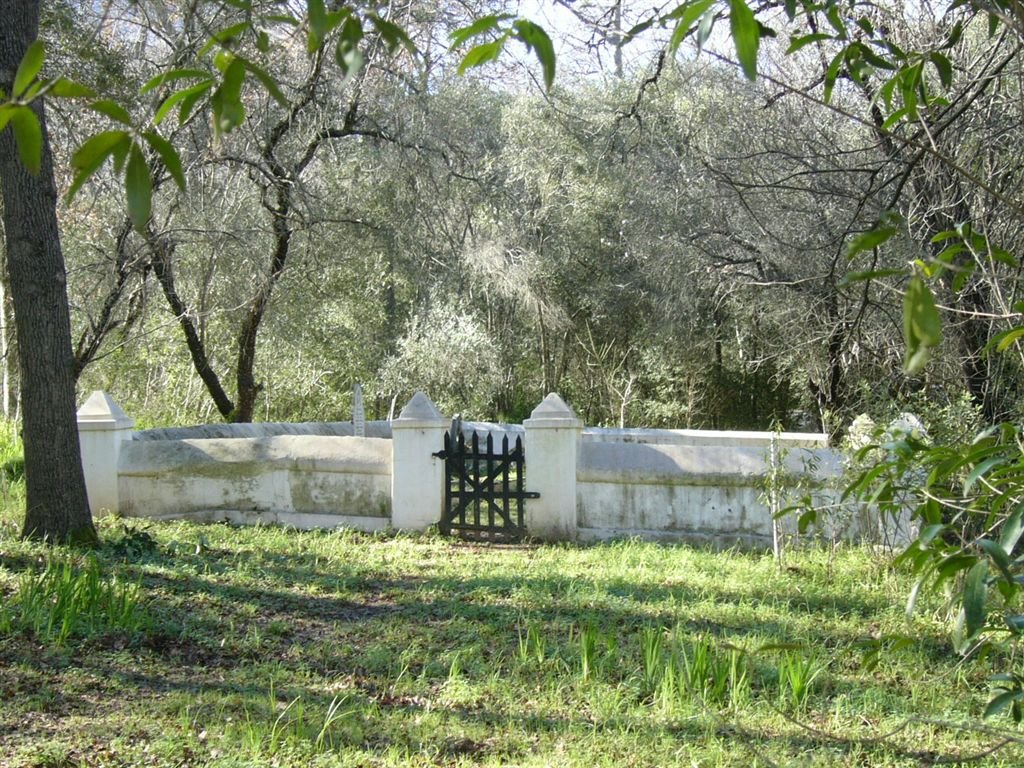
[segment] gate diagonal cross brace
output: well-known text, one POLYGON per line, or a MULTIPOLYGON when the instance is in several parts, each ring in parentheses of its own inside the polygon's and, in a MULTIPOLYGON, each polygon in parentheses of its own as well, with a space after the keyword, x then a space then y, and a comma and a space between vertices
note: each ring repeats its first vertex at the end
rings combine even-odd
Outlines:
POLYGON ((445 460, 446 477, 444 506, 440 527, 443 533, 449 533, 453 530, 519 538, 526 534, 522 504, 525 499, 539 498, 539 493, 524 490, 525 464, 521 437, 517 438, 515 447, 510 450, 508 435, 503 435, 501 452, 495 452, 493 434, 487 433, 485 445, 482 451, 478 433, 474 432, 468 446, 461 428, 461 420, 457 418, 444 438, 444 449, 431 455, 445 460), (510 470, 515 472, 516 488, 510 487, 510 470), (515 513, 518 520, 514 519, 509 504, 516 501, 515 513), (481 473, 482 463, 486 463, 486 470, 481 473))

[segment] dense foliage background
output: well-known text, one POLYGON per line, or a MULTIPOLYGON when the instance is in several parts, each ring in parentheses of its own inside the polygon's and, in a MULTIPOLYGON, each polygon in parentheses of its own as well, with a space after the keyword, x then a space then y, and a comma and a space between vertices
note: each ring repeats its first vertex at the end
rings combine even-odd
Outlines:
MULTIPOLYGON (((877 93, 850 77, 839 78, 825 104, 820 74, 827 39, 784 56, 786 41, 762 41, 761 78, 751 84, 712 35, 701 58, 684 46, 674 58, 660 50, 658 29, 630 39, 631 9, 618 3, 573 5, 574 22, 560 21, 560 77, 550 93, 535 83, 529 63, 507 56, 499 65, 458 77, 445 51, 451 30, 497 7, 412 3, 393 13, 417 44, 417 56, 367 35, 364 68, 342 81, 296 40, 281 36, 240 43, 255 59, 272 56, 281 98, 248 83, 238 129, 214 136, 202 102, 177 106, 160 130, 182 156, 188 191, 178 189, 154 152, 154 215, 144 234, 133 230, 120 177, 109 164, 61 209, 81 394, 103 387, 145 424, 241 419, 299 420, 348 418, 352 384, 362 382, 371 417, 384 417, 422 388, 446 411, 511 420, 523 418, 547 391, 560 391, 588 423, 731 428, 820 427, 836 432, 861 410, 883 417, 911 407, 934 425, 1019 418, 1020 355, 988 353, 990 339, 1012 325, 1020 275, 1017 263, 982 248, 968 255, 960 279, 934 282, 948 325, 934 365, 910 378, 903 372, 900 303, 908 263, 943 250, 935 236, 967 221, 1007 253, 1019 253, 1022 217, 999 198, 1019 196, 1021 168, 1012 155, 1021 138, 1021 65, 1018 40, 971 19, 947 54, 957 75, 946 95, 914 121, 884 126, 877 93), (849 242, 891 211, 902 215, 898 236, 849 258, 849 242), (884 275, 868 282, 848 279, 864 270, 884 275)), ((48 5, 44 26, 51 68, 69 72, 134 113, 147 114, 160 89, 139 95, 140 85, 189 58, 234 12, 230 5, 155 1, 48 5)), ((947 39, 958 14, 877 4, 871 10, 891 40, 917 51, 947 39)), ((112 119, 51 99, 51 129, 61 187, 72 182, 71 152, 112 119)), ((2 398, 9 415, 17 410, 17 373, 9 364, 2 398)))

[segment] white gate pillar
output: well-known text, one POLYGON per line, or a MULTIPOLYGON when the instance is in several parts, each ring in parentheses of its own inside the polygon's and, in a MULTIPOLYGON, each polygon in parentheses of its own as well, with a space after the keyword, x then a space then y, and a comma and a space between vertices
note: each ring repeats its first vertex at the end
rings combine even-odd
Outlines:
POLYGON ((443 435, 448 424, 433 402, 422 392, 417 391, 403 409, 398 418, 392 421, 392 527, 401 530, 424 530, 440 521, 443 499, 444 461, 431 454, 443 449, 443 435))
POLYGON ((131 438, 134 422, 108 394, 95 390, 77 412, 77 422, 81 454, 90 511, 93 516, 119 513, 118 467, 121 444, 131 438))
POLYGON ((556 393, 551 393, 535 408, 523 425, 525 429, 526 484, 527 490, 539 492, 540 498, 529 500, 526 506, 527 530, 530 536, 548 540, 574 540, 577 535, 576 475, 578 446, 583 423, 556 393))

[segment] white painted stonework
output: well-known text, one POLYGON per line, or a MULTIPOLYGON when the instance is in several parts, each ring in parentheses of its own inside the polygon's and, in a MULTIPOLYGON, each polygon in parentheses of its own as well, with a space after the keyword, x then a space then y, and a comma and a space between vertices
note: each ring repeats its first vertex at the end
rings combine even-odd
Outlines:
POLYGON ((78 411, 79 439, 88 498, 91 513, 96 517, 120 511, 118 484, 118 471, 121 443, 131 439, 134 422, 105 392, 94 391, 78 411))
POLYGON ((540 497, 526 503, 526 524, 530 534, 546 540, 574 540, 577 536, 578 523, 576 507, 577 485, 577 450, 582 424, 570 407, 556 393, 550 393, 534 410, 523 425, 526 431, 525 444, 527 490, 538 492, 540 497))
POLYGON ((124 515, 165 519, 183 517, 211 520, 220 519, 283 523, 297 527, 332 527, 343 524, 362 529, 386 527, 390 517, 391 442, 378 438, 283 436, 257 438, 127 442, 123 447, 120 464, 121 511, 124 515))
MULTIPOLYGON (((366 422, 366 437, 354 437, 353 423, 216 425, 133 432, 131 419, 104 393, 94 393, 78 412, 83 461, 93 512, 109 511, 129 516, 279 524, 303 528, 345 526, 368 531, 388 527, 421 531, 439 522, 444 491, 444 461, 436 457, 450 423, 425 393, 417 392, 393 422, 366 422)), ((558 394, 549 394, 521 426, 463 422, 462 430, 523 435, 526 455, 525 488, 541 495, 525 502, 528 534, 546 540, 598 539, 629 536, 770 547, 773 520, 761 496, 761 479, 767 473, 772 433, 586 428, 558 394)), ((825 435, 784 433, 776 438, 791 474, 806 474, 813 458, 815 483, 823 484, 840 473, 839 457, 828 448, 825 435)), ((828 535, 849 537, 878 536, 878 520, 848 520, 828 535)))
POLYGON ((449 423, 425 393, 417 391, 392 424, 392 446, 394 471, 391 485, 393 509, 392 526, 401 530, 423 531, 440 520, 441 505, 443 500, 444 462, 432 454, 443 448, 443 436, 449 423))
MULTIPOLYGON (((822 484, 842 471, 838 455, 829 449, 824 434, 683 430, 587 429, 583 434, 577 471, 579 536, 583 539, 602 539, 628 536, 708 542, 721 545, 770 546, 772 538, 772 517, 762 497, 761 479, 767 474, 771 441, 776 436, 789 473, 805 475, 810 464, 816 464, 815 479, 822 484)), ((848 526, 841 534, 858 537, 858 529, 848 526)))

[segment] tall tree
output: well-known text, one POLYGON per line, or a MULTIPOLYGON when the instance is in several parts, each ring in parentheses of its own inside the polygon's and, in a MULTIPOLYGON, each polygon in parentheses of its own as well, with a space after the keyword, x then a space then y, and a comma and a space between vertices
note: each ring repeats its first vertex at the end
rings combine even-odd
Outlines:
MULTIPOLYGON (((65 270, 56 215, 56 191, 42 99, 35 100, 30 107, 38 120, 39 169, 29 169, 20 156, 12 125, 0 133, 0 172, 9 274, 19 352, 27 497, 24 536, 60 541, 90 543, 97 540, 88 505, 76 424, 74 379, 65 270)), ((39 0, 9 0, 0 14, 0 86, 6 94, 19 97, 22 84, 17 72, 39 30, 39 0)))

